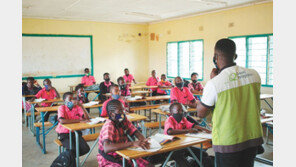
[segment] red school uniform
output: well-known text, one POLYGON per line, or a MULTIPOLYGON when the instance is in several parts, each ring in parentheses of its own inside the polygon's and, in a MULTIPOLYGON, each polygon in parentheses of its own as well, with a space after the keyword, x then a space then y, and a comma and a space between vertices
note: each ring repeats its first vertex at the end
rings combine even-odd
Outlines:
MULTIPOLYGON (((58 119, 61 118, 67 119, 70 120, 76 120, 80 119, 84 117, 84 113, 82 108, 80 106, 76 105, 75 104, 71 111, 66 105, 60 105, 58 109, 58 119)), ((69 130, 65 128, 59 123, 58 124, 56 130, 57 133, 69 133, 69 130)))
MULTIPOLYGON (((101 167, 120 167, 123 165, 113 162, 109 161, 103 157, 100 153, 100 152, 104 152, 104 148, 103 145, 105 141, 109 141, 113 143, 126 143, 128 142, 128 138, 124 131, 122 127, 116 127, 114 122, 112 120, 108 119, 103 126, 100 132, 99 141, 98 143, 99 147, 99 152, 97 155, 98 165, 101 167)), ((129 120, 125 119, 122 124, 126 127, 127 131, 126 133, 131 136, 135 133, 137 129, 136 128, 129 120)), ((137 159, 136 160, 136 161, 139 167, 146 167, 149 163, 149 162, 141 158, 137 159)), ((109 152, 111 153, 106 153, 109 155, 117 159, 123 160, 121 156, 114 152, 109 152)), ((133 165, 132 161, 127 161, 128 164, 133 165)))
POLYGON ((190 83, 189 82, 188 87, 190 91, 193 90, 202 91, 203 89, 203 88, 202 84, 199 82, 195 83, 190 83))
POLYGON ((131 84, 134 79, 134 78, 132 74, 127 75, 129 76, 124 75, 123 77, 126 83, 129 83, 127 85, 131 86, 131 84))
POLYGON ((185 118, 187 117, 183 117, 181 121, 178 123, 173 116, 170 116, 165 122, 164 128, 164 132, 167 136, 168 133, 166 132, 170 129, 176 130, 187 129, 191 129, 194 125, 195 124, 190 122, 185 118))
MULTIPOLYGON (((35 96, 37 98, 42 98, 48 100, 55 99, 53 98, 57 97, 56 91, 53 89, 51 89, 48 91, 47 92, 45 88, 41 89, 35 96)), ((41 106, 46 107, 52 106, 50 105, 53 103, 41 103, 41 106)))
POLYGON ((94 85, 94 82, 96 82, 94 77, 90 75, 89 76, 85 75, 86 76, 83 76, 81 80, 81 84, 85 84, 83 85, 88 86, 94 85))
MULTIPOLYGON (((108 116, 106 107, 108 102, 112 100, 110 97, 109 99, 104 102, 102 106, 102 110, 101 117, 107 117, 108 116)), ((121 99, 119 98, 118 100, 125 106, 123 107, 127 107, 126 103, 121 99)))
POLYGON ((171 103, 173 100, 177 100, 179 103, 186 104, 194 99, 195 99, 193 95, 189 90, 187 87, 183 87, 181 91, 178 87, 175 87, 171 89, 170 97, 171 103))
MULTIPOLYGON (((158 82, 159 82, 159 78, 158 77, 154 78, 155 77, 149 77, 146 83, 147 86, 157 86, 158 82)), ((154 91, 157 91, 157 88, 153 88, 150 90, 154 91)))
MULTIPOLYGON (((158 84, 158 86, 171 86, 172 84, 168 81, 159 81, 158 84)), ((157 89, 157 93, 162 94, 167 94, 166 91, 162 90, 159 88, 157 89)))

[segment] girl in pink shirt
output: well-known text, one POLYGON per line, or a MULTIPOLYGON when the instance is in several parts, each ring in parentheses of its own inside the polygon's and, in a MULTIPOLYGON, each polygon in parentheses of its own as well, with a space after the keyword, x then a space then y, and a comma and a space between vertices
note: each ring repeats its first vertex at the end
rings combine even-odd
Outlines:
POLYGON ((167 75, 163 74, 161 76, 161 81, 158 82, 158 87, 160 88, 157 89, 157 93, 162 95, 166 95, 167 94, 165 90, 159 89, 162 88, 171 88, 172 86, 172 84, 168 81, 166 81, 166 76, 167 75))
MULTIPOLYGON (((203 131, 210 133, 210 131, 206 129, 188 121, 184 115, 184 109, 185 107, 180 103, 174 103, 170 105, 170 112, 171 116, 167 118, 165 122, 164 133, 168 135, 184 134, 189 133, 197 133, 203 131)), ((188 150, 187 149, 183 149, 173 153, 172 158, 173 159, 175 160, 179 167, 180 166, 197 166, 199 165, 195 162, 196 161, 189 163, 185 157, 190 156, 192 156, 188 150)), ((197 157, 200 157, 200 149, 199 149, 195 147, 190 147, 190 148, 197 157)), ((203 152, 203 157, 204 157, 208 156, 207 152, 203 152)))
MULTIPOLYGON (((56 131, 58 134, 58 138, 62 143, 63 147, 64 147, 68 150, 70 149, 69 134, 69 130, 63 127, 62 124, 66 124, 84 122, 89 122, 90 117, 89 116, 86 110, 81 103, 78 102, 73 96, 74 96, 72 92, 67 92, 63 95, 63 99, 65 103, 65 104, 60 106, 58 109, 58 122, 59 122, 57 126, 56 131)), ((90 148, 86 142, 82 137, 82 132, 80 131, 78 132, 79 136, 79 146, 80 156, 81 156, 89 152, 90 148)), ((71 132, 72 138, 72 149, 75 153, 76 146, 75 145, 75 134, 71 132)))
POLYGON ((129 89, 129 85, 127 85, 123 77, 119 77, 117 80, 118 85, 119 85, 121 96, 130 96, 131 94, 129 89))
MULTIPOLYGON (((56 98, 60 98, 60 96, 56 89, 52 86, 51 81, 49 79, 45 79, 43 82, 44 88, 39 91, 35 96, 37 98, 42 98, 47 100, 51 100, 56 98)), ((55 112, 46 112, 44 116, 44 121, 47 121, 51 113, 57 113, 55 112)), ((46 107, 48 107, 52 105, 52 103, 41 103, 41 106, 46 107)))
POLYGON ((90 86, 96 84, 95 78, 92 76, 91 76, 88 68, 85 68, 84 71, 85 72, 85 76, 83 76, 81 80, 81 84, 83 84, 85 86, 90 86))
POLYGON ((129 74, 129 71, 126 67, 124 70, 125 75, 123 77, 129 87, 130 87, 133 80, 134 84, 136 84, 136 82, 132 74, 129 74))
POLYGON ((103 117, 107 117, 107 113, 106 106, 108 102, 114 99, 118 100, 122 103, 124 107, 128 107, 125 101, 123 99, 125 98, 122 98, 120 94, 119 87, 118 85, 112 85, 110 88, 111 97, 103 103, 102 110, 102 112, 100 116, 103 117))
MULTIPOLYGON (((156 73, 155 70, 152 70, 151 75, 153 75, 149 78, 148 79, 146 83, 147 86, 157 86, 159 81, 159 79, 160 78, 156 77, 156 73)), ((152 96, 156 96, 157 94, 157 88, 153 88, 150 90, 154 91, 152 92, 152 96)))
MULTIPOLYGON (((75 88, 76 95, 77 101, 81 104, 88 103, 89 101, 84 90, 84 88, 83 84, 78 84, 75 88)), ((90 108, 85 109, 89 112, 87 113, 90 113, 90 108)))
POLYGON ((203 91, 203 87, 201 83, 199 82, 198 81, 198 73, 195 73, 195 72, 191 74, 191 77, 192 83, 189 83, 188 86, 189 90, 193 93, 201 93, 203 91))

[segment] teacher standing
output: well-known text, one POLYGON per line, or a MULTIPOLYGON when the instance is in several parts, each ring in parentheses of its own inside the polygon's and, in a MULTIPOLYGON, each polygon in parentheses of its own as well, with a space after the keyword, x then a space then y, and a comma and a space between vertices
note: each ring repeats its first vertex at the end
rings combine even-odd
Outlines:
POLYGON ((260 109, 261 105, 260 100, 260 96, 261 80, 258 72, 252 69, 247 69, 236 65, 234 61, 237 57, 235 44, 232 40, 224 38, 217 41, 214 51, 214 56, 213 60, 216 67, 211 71, 211 80, 208 81, 204 89, 202 100, 197 105, 198 116, 202 118, 207 116, 211 110, 213 114, 212 119, 212 137, 213 147, 215 154, 217 167, 254 167, 254 160, 257 153, 257 149, 263 142, 263 137, 262 128, 260 120, 260 109))

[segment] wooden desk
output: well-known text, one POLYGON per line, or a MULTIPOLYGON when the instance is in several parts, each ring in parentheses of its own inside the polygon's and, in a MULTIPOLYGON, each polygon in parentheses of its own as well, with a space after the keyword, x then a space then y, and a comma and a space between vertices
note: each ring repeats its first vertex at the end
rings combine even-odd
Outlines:
POLYGON ((22 97, 26 98, 27 97, 35 97, 35 95, 22 95, 22 97))
POLYGON ((273 108, 271 104, 267 101, 267 99, 271 99, 273 102, 273 94, 260 94, 260 100, 264 100, 267 105, 271 108, 272 111, 273 109, 273 108))
MULTIPOLYGON (((53 112, 58 110, 59 106, 52 106, 50 107, 36 107, 35 109, 39 112, 53 112)), ((102 107, 102 104, 95 104, 97 105, 87 106, 83 106, 86 108, 93 108, 102 107)))
MULTIPOLYGON (((152 93, 152 91, 133 91, 135 92, 131 92, 131 94, 132 96, 146 94, 144 95, 152 93)), ((111 97, 111 93, 105 93, 107 94, 102 94, 109 97, 110 95, 111 97)))
POLYGON ((62 102, 64 101, 60 98, 56 99, 46 100, 39 102, 34 102, 36 101, 28 102, 30 104, 34 104, 47 103, 61 102, 62 102))
POLYGON ((260 119, 261 123, 262 124, 273 121, 273 117, 269 118, 262 118, 260 119))
MULTIPOLYGON (((168 161, 169 160, 171 155, 174 151, 186 148, 189 148, 189 149, 191 153, 191 150, 189 147, 199 144, 203 145, 202 144, 202 143, 212 141, 209 139, 205 139, 193 137, 188 137, 183 134, 181 135, 173 135, 178 137, 181 138, 177 140, 163 145, 163 146, 164 147, 159 150, 154 152, 140 151, 125 149, 124 150, 116 151, 116 153, 123 157, 123 167, 124 165, 124 159, 131 160, 154 155, 163 153, 167 152, 171 152, 163 165, 164 167, 168 161)), ((200 162, 194 154, 193 153, 192 157, 196 160, 199 165, 200 163, 200 162)), ((135 161, 132 162, 136 163, 135 161)), ((203 157, 199 158, 202 159, 202 158, 203 157)))
MULTIPOLYGON (((95 124, 91 125, 86 123, 73 123, 71 124, 62 124, 63 127, 69 130, 69 134, 71 134, 71 133, 73 130, 75 134, 76 148, 76 166, 78 167, 83 166, 84 161, 85 162, 88 157, 88 156, 92 151, 98 142, 99 138, 98 136, 97 140, 94 143, 89 152, 86 156, 82 163, 82 164, 80 164, 79 159, 79 141, 78 130, 91 129, 91 128, 100 127, 104 125, 104 123, 95 124)), ((144 127, 144 120, 148 119, 147 118, 147 117, 136 114, 128 114, 134 118, 129 119, 129 121, 133 122, 138 121, 142 121, 142 127, 144 127)), ((70 149, 72 149, 72 139, 71 135, 69 135, 70 143, 70 149)))
POLYGON ((138 86, 133 86, 128 89, 134 90, 137 89, 145 89, 158 88, 158 86, 148 86, 144 85, 140 85, 138 86))
POLYGON ((170 98, 170 96, 168 95, 164 95, 166 96, 155 96, 147 97, 143 99, 133 100, 127 100, 127 103, 138 102, 150 101, 163 100, 169 100, 170 98))

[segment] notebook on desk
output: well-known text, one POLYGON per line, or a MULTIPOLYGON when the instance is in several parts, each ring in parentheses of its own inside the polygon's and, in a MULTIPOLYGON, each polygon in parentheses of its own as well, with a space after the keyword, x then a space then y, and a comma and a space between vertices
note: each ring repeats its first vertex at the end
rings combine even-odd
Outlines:
POLYGON ((212 139, 212 134, 203 132, 198 132, 200 133, 189 133, 185 134, 186 136, 193 137, 203 138, 208 139, 212 139))
POLYGON ((93 125, 98 123, 102 123, 106 121, 106 118, 98 117, 90 119, 90 123, 89 121, 88 124, 93 125))
POLYGON ((87 107, 99 104, 99 102, 97 101, 91 101, 82 105, 85 107, 87 107))

